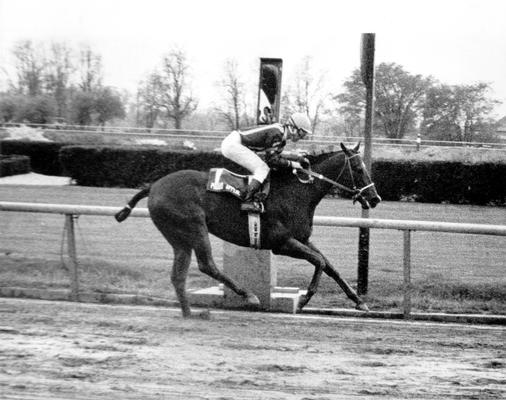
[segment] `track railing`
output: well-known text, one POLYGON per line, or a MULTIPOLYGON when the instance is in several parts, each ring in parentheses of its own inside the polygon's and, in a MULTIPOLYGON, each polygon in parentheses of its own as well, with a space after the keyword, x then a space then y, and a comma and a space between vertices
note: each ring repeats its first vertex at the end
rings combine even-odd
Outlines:
MULTIPOLYGON (((404 278, 403 311, 404 318, 409 319, 411 312, 411 234, 416 231, 433 231, 450 233, 506 236, 506 225, 478 224, 408 220, 348 218, 324 216, 315 216, 313 221, 314 225, 323 226, 346 227, 399 230, 403 232, 403 274, 404 278)), ((89 206, 85 205, 56 204, 9 202, 0 202, 0 211, 48 213, 64 215, 67 231, 68 255, 71 262, 72 283, 71 288, 73 300, 79 301, 79 286, 74 227, 74 218, 81 215, 108 216, 114 216, 122 207, 89 206)), ((135 208, 129 216, 136 217, 150 217, 147 208, 135 208)))
MULTIPOLYGON (((64 124, 29 124, 30 127, 53 131, 67 132, 77 135, 97 135, 129 138, 161 139, 165 141, 176 140, 197 140, 219 144, 229 132, 228 130, 186 129, 148 128, 123 126, 87 126, 64 124)), ((476 148, 487 150, 506 150, 506 141, 502 140, 495 142, 474 142, 438 140, 423 138, 419 146, 423 148, 434 146, 448 148, 458 147, 471 149, 476 148)), ((313 135, 304 142, 308 144, 321 145, 337 145, 341 142, 352 143, 360 142, 364 138, 330 134, 313 135)), ((418 148, 416 138, 410 137, 398 139, 382 137, 373 137, 372 141, 376 146, 391 147, 401 147, 418 148)), ((5 123, 0 126, 0 130, 19 127, 25 125, 14 123, 5 123)))

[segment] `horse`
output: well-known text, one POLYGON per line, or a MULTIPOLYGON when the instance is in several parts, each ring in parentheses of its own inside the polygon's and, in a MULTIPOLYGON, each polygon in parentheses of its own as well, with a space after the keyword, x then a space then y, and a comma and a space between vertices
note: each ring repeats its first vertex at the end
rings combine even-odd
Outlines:
MULTIPOLYGON (((256 295, 248 289, 241 286, 218 269, 213 259, 209 233, 225 241, 244 247, 250 247, 247 213, 240 211, 241 200, 227 193, 216 193, 205 190, 210 172, 191 170, 181 170, 166 175, 133 196, 124 208, 115 215, 117 221, 122 223, 141 199, 148 197, 148 210, 153 223, 173 248, 174 256, 171 277, 184 319, 192 316, 185 286, 193 250, 197 259, 199 270, 225 285, 244 298, 249 306, 258 307, 260 303, 256 295)), ((366 304, 340 275, 337 270, 310 240, 315 209, 324 196, 334 187, 351 195, 354 203, 358 201, 364 209, 374 208, 381 200, 359 154, 359 142, 352 150, 341 143, 341 150, 317 155, 307 155, 312 168, 300 170, 281 169, 271 171, 269 196, 265 200, 265 212, 260 214, 262 238, 260 248, 268 250, 275 254, 306 260, 314 266, 314 273, 305 295, 300 298, 299 311, 307 304, 316 291, 323 271, 335 281, 355 304, 358 310, 369 311, 366 304)))

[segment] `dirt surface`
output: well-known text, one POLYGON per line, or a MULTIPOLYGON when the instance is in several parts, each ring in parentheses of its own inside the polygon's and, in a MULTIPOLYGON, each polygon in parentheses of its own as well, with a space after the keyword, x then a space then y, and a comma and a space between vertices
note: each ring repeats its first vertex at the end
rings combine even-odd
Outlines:
POLYGON ((0 299, 0 398, 5 399, 243 399, 304 399, 309 400, 393 398, 448 399, 497 399, 506 397, 506 327, 345 319, 341 318, 221 311, 212 311, 209 319, 182 320, 178 309, 100 305, 8 299, 0 299))

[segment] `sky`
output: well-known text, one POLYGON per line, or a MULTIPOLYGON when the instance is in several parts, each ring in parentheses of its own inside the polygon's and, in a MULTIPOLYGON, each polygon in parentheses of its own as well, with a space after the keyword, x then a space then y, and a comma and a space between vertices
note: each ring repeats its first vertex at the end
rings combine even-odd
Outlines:
POLYGON ((17 41, 27 39, 35 41, 66 41, 73 45, 87 43, 103 57, 104 84, 135 91, 139 82, 161 62, 163 56, 174 45, 186 51, 192 71, 194 92, 203 104, 212 104, 216 82, 220 79, 226 58, 234 58, 246 72, 258 74, 259 57, 283 58, 283 76, 289 77, 303 57, 310 55, 317 71, 325 73, 332 93, 340 93, 342 84, 360 64, 361 33, 375 33, 376 52, 375 63, 395 62, 412 74, 430 75, 445 84, 470 84, 487 81, 492 87, 491 97, 504 103, 495 110, 497 118, 506 115, 506 0, 427 0, 423 1, 397 0, 287 0, 24 0, 0 0, 0 86, 12 72, 12 46, 17 41))

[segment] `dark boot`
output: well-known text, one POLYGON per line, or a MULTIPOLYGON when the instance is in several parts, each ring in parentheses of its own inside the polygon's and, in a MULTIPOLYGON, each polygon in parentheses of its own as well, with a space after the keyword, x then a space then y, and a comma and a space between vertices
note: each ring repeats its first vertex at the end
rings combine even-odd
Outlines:
POLYGON ((262 184, 258 180, 254 179, 252 179, 245 190, 244 197, 244 201, 247 202, 252 201, 256 192, 261 188, 262 184))
POLYGON ((263 212, 263 205, 261 202, 255 201, 255 195, 259 190, 262 186, 262 183, 253 178, 245 190, 244 195, 244 201, 241 205, 241 210, 251 212, 263 212))

